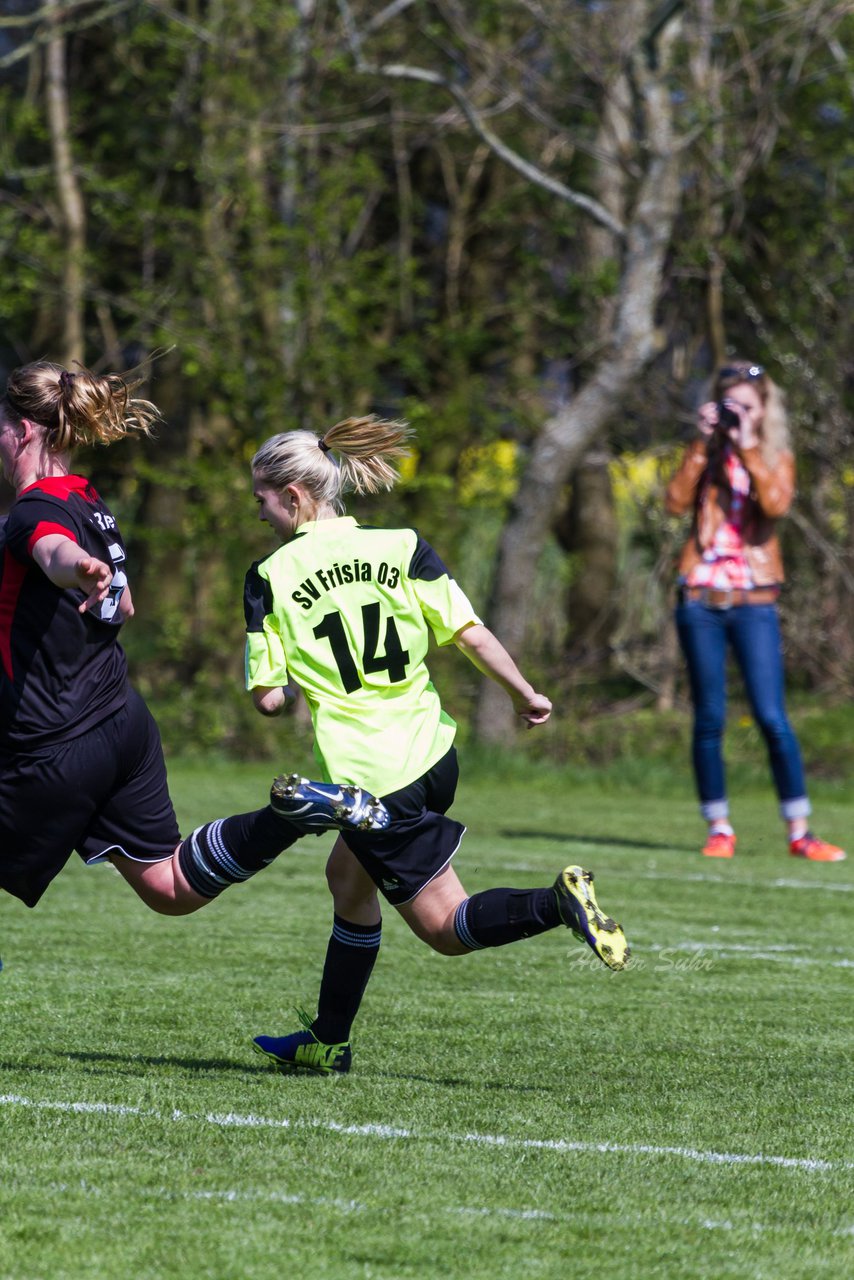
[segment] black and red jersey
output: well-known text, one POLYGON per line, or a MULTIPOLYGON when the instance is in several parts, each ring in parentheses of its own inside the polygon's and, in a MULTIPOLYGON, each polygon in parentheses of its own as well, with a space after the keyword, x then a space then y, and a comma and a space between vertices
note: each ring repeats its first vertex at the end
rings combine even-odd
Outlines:
POLYGON ((70 475, 40 479, 19 494, 0 530, 0 751, 37 749, 76 737, 118 710, 127 700, 126 659, 118 638, 123 616, 118 604, 127 582, 124 570, 125 550, 117 522, 92 485, 82 476, 70 475), (114 567, 111 593, 95 609, 82 614, 78 610, 86 595, 79 590, 56 588, 33 559, 33 549, 42 536, 58 533, 70 538, 90 554, 114 567))

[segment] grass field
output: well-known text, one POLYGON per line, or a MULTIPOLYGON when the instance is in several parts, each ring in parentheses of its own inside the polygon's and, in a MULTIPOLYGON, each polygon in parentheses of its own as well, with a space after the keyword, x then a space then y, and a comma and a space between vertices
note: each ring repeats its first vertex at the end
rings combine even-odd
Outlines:
MULTIPOLYGON (((265 1280, 299 1274, 317 1280, 494 1279, 609 1280, 840 1279, 854 1274, 854 1091, 852 1087, 854 861, 827 867, 788 859, 768 787, 736 797, 740 850, 732 864, 704 862, 697 853, 701 830, 688 785, 656 794, 541 772, 524 779, 473 777, 462 787, 455 812, 470 828, 456 865, 469 892, 497 884, 544 885, 569 861, 594 870, 601 903, 623 922, 635 952, 629 971, 611 975, 564 931, 469 958, 448 961, 427 951, 388 910, 382 952, 355 1032, 353 1073, 335 1080, 278 1076, 251 1049, 252 1035, 294 1029, 293 1005, 313 1007, 331 914, 321 868, 332 837, 305 840, 269 871, 193 918, 171 922, 146 911, 112 870, 71 863, 33 913, 7 898, 0 901, 2 1044, 0 1055, 0 1273, 4 1280, 265 1280)), ((271 772, 255 765, 173 766, 173 788, 183 826, 257 803, 271 772)), ((838 788, 816 799, 821 834, 854 844, 854 798, 838 788)))

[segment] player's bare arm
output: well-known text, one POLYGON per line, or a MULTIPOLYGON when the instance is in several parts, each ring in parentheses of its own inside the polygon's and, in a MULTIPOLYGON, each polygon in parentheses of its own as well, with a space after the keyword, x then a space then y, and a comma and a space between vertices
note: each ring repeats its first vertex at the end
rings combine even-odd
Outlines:
POLYGON ((463 628, 454 637, 455 644, 477 668, 504 688, 513 703, 516 712, 530 728, 547 722, 553 705, 547 697, 537 692, 521 673, 512 658, 494 634, 482 624, 477 623, 463 628))
POLYGON ((54 585, 61 588, 77 588, 87 593, 86 598, 78 611, 85 612, 105 599, 112 581, 114 570, 110 565, 90 555, 73 540, 60 534, 48 534, 38 540, 33 550, 33 557, 54 585))

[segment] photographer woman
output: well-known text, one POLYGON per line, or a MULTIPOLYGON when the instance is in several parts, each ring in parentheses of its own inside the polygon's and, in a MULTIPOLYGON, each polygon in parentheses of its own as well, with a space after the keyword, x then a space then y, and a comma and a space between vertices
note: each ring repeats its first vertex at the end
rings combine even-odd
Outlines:
POLYGON ((709 827, 703 855, 732 858, 737 840, 730 822, 722 749, 726 710, 726 661, 728 644, 736 655, 755 720, 763 733, 792 855, 822 862, 841 861, 845 852, 808 831, 809 805, 799 745, 786 715, 782 651, 777 601, 784 574, 775 521, 787 513, 794 496, 795 472, 782 393, 761 366, 738 360, 717 371, 711 401, 702 405, 698 415, 699 437, 687 447, 679 468, 666 490, 666 509, 672 514, 692 513, 692 526, 679 560, 679 600, 675 619, 689 674, 694 713, 692 754, 701 812, 709 827))

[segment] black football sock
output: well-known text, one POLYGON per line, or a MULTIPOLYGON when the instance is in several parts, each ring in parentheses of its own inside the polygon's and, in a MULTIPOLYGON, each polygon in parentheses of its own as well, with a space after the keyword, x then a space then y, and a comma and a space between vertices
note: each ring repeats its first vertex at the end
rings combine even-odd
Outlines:
POLYGON ((371 927, 348 922, 335 913, 326 956, 318 1001, 318 1014, 311 1027, 318 1040, 325 1044, 339 1044, 349 1041, 351 1027, 359 1008, 377 957, 381 941, 381 921, 371 927))
POLYGON ((182 841, 179 852, 179 865, 191 888, 204 897, 214 898, 230 885, 244 881, 260 871, 300 837, 300 832, 268 806, 263 809, 210 822, 198 828, 182 841))
POLYGON ((457 908, 454 925, 457 937, 470 951, 500 946, 550 930, 562 922, 553 888, 522 890, 496 888, 477 893, 466 899, 457 908))

